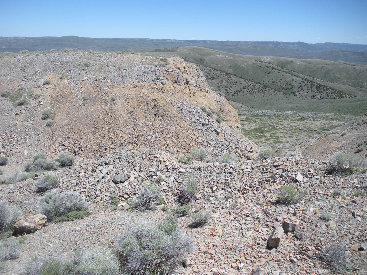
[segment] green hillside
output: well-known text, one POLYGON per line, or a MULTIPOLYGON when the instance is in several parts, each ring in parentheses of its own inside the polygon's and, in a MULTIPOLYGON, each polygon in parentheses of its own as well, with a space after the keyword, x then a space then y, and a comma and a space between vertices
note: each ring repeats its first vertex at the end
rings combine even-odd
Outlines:
POLYGON ((356 117, 367 113, 367 66, 353 64, 341 62, 273 57, 261 57, 245 55, 231 54, 199 47, 185 47, 168 50, 139 51, 140 53, 160 57, 179 56, 190 62, 197 64, 205 75, 208 82, 212 88, 226 97, 238 111, 240 118, 244 135, 255 142, 263 149, 270 149, 282 153, 293 152, 298 144, 305 142, 309 142, 312 138, 332 133, 335 128, 356 117))

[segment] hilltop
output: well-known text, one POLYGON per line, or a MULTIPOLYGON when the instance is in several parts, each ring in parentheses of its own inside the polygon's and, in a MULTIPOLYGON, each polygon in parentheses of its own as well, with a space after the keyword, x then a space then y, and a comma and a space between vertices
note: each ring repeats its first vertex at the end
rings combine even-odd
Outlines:
MULTIPOLYGON (((194 248, 175 268, 174 274, 281 274, 326 274, 333 270, 346 273, 366 272, 365 229, 367 224, 365 163, 355 166, 311 158, 307 159, 296 153, 286 156, 268 155, 242 134, 244 120, 241 112, 239 117, 234 107, 239 102, 230 103, 224 95, 213 90, 216 80, 208 77, 211 68, 185 61, 179 53, 114 53, 83 51, 52 51, 0 55, 0 154, 8 157, 1 169, 0 199, 21 210, 26 217, 40 212, 40 200, 55 191, 40 192, 37 187, 41 179, 47 174, 58 179, 58 189, 62 192, 75 191, 87 199, 89 215, 81 219, 56 223, 49 218, 45 226, 23 238, 1 235, 1 239, 21 241, 18 257, 0 262, 4 274, 21 274, 27 263, 34 257, 45 259, 50 256, 69 256, 78 250, 89 251, 101 247, 115 251, 119 244, 117 237, 138 221, 156 225, 176 212, 178 228, 193 240, 194 248), (153 193, 158 192, 157 206, 144 211, 135 206, 153 193), (177 215, 182 190, 190 191, 187 186, 191 186, 192 197, 183 204, 189 207, 183 215, 177 215), (68 153, 73 162, 62 167, 59 153, 68 153), (28 171, 40 161, 51 163, 44 170, 28 171), (198 221, 194 219, 201 212, 210 214, 198 221)), ((322 96, 331 100, 360 99, 360 90, 351 85, 341 94, 337 93, 339 85, 326 83, 322 96)), ((281 91, 271 87, 263 91, 262 84, 242 78, 241 85, 254 93, 271 93, 278 96, 281 91)), ((304 90, 294 97, 307 100, 316 92, 304 90)), ((293 72, 295 79, 300 76, 293 72)))

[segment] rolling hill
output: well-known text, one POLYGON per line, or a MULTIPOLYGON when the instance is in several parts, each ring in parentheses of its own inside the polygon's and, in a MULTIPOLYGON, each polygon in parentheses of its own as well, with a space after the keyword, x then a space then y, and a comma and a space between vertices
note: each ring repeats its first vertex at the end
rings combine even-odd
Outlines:
POLYGON ((70 49, 89 50, 112 51, 121 51, 131 49, 148 49, 167 48, 191 46, 203 47, 230 53, 260 56, 275 56, 308 59, 322 59, 336 61, 341 61, 362 64, 367 64, 367 45, 350 44, 342 43, 323 43, 311 44, 300 42, 255 41, 225 41, 203 40, 185 40, 163 39, 129 38, 92 38, 72 36, 66 36, 62 37, 0 37, 0 52, 18 52, 23 50, 36 51, 42 51, 54 49, 70 49))

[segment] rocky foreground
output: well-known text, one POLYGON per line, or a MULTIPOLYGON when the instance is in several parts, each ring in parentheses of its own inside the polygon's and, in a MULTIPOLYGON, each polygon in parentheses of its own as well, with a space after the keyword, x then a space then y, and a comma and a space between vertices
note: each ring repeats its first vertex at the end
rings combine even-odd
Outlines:
MULTIPOLYGON (((52 172, 59 180, 59 188, 64 191, 71 190, 78 191, 87 198, 91 215, 81 220, 59 223, 49 223, 40 230, 27 235, 18 259, 5 261, 3 272, 7 274, 20 274, 28 261, 34 256, 68 254, 77 249, 91 249, 95 247, 114 247, 117 236, 124 232, 127 225, 142 220, 158 224, 177 204, 177 195, 184 184, 194 178, 198 186, 197 198, 191 205, 191 212, 205 211, 211 214, 207 224, 198 228, 189 228, 192 218, 187 216, 178 219, 179 227, 194 240, 195 250, 188 255, 184 265, 176 269, 175 274, 329 274, 334 266, 337 273, 363 274, 367 272, 366 244, 367 240, 367 175, 359 170, 350 175, 328 175, 329 162, 307 160, 300 156, 285 158, 259 158, 256 146, 241 136, 236 113, 226 100, 210 90, 198 68, 177 58, 163 60, 155 58, 113 53, 69 52, 40 53, 0 56, 0 91, 11 93, 0 98, 1 153, 9 157, 8 164, 2 168, 4 179, 22 170, 24 166, 36 153, 42 152, 52 159, 66 150, 75 156, 74 166, 58 169, 52 172), (155 183, 163 193, 165 205, 149 211, 137 212, 128 203, 135 200, 145 184, 155 183), (321 256, 326 246, 337 243, 345 246, 346 252, 342 262, 335 265, 321 256), (298 192, 290 204, 278 203, 279 193, 283 186, 293 186, 298 192), (180 157, 199 147, 205 149, 205 155, 200 160, 184 163, 180 157), (42 119, 45 108, 52 110, 53 116, 42 119)), ((26 214, 38 213, 41 194, 36 193, 35 183, 42 174, 38 173, 32 178, 14 183, 0 185, 0 199, 19 207, 26 214)))

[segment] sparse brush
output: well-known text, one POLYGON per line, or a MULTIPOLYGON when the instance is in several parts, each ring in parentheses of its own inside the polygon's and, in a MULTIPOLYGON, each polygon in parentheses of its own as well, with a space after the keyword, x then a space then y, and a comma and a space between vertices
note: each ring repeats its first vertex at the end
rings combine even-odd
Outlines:
POLYGON ((90 251, 84 251, 77 257, 78 259, 77 261, 78 263, 75 269, 75 274, 98 275, 116 275, 120 274, 119 271, 119 263, 117 257, 108 249, 94 249, 90 251))
POLYGON ((236 155, 228 153, 225 153, 224 155, 219 158, 219 162, 222 163, 232 164, 238 162, 238 157, 236 155))
POLYGON ((188 216, 190 213, 190 209, 191 209, 189 205, 181 205, 177 207, 172 210, 173 215, 178 216, 176 217, 181 217, 188 216))
POLYGON ((192 164, 192 159, 191 155, 187 155, 189 156, 180 156, 178 160, 179 162, 184 164, 188 165, 192 164))
POLYGON ((346 245, 337 243, 333 243, 323 248, 319 255, 320 260, 328 264, 331 270, 340 272, 346 270, 347 266, 346 245))
POLYGON ((357 156, 346 154, 339 152, 337 153, 336 153, 330 157, 330 164, 326 171, 327 174, 334 174, 349 175, 353 173, 357 168, 363 168, 367 166, 367 162, 362 158, 357 156))
POLYGON ((208 221, 210 217, 209 213, 200 211, 195 213, 194 213, 192 217, 192 222, 189 226, 189 227, 194 228, 196 228, 204 226, 208 221))
POLYGON ((267 149, 268 150, 264 150, 260 152, 258 156, 260 160, 263 160, 274 157, 278 156, 280 155, 275 152, 275 151, 267 149))
POLYGON ((156 204, 158 204, 162 199, 163 198, 159 188, 155 185, 151 184, 152 185, 146 185, 141 192, 138 197, 136 202, 134 203, 133 207, 140 211, 149 210, 154 208, 156 204))
POLYGON ((201 148, 193 148, 191 152, 191 155, 192 159, 199 161, 203 161, 207 159, 208 155, 208 149, 200 147, 201 148))
POLYGON ((166 226, 159 226, 157 227, 145 223, 141 224, 133 225, 126 229, 126 233, 116 242, 116 250, 120 263, 120 265, 124 274, 134 274, 138 275, 149 274, 171 274, 174 269, 184 260, 185 255, 193 249, 192 241, 184 234, 170 226, 168 231, 166 226))
POLYGON ((0 232, 2 232, 6 230, 9 224, 9 222, 11 218, 11 213, 10 208, 7 201, 1 200, 0 203, 0 232))
POLYGON ((74 161, 74 157, 71 154, 67 153, 60 153, 56 161, 60 164, 60 167, 63 167, 72 166, 74 161))
POLYGON ((159 224, 158 228, 162 231, 169 235, 170 235, 174 234, 172 233, 178 230, 177 222, 175 217, 171 215, 167 217, 163 222, 159 224))
POLYGON ((119 263, 117 257, 108 249, 95 248, 87 251, 76 251, 75 254, 68 257, 64 256, 57 256, 42 258, 35 258, 26 264, 23 274, 26 275, 46 275, 50 274, 59 275, 73 274, 80 275, 119 275, 119 263))
POLYGON ((53 110, 51 109, 45 109, 42 113, 41 118, 42 120, 53 119, 55 116, 55 114, 53 110))
POLYGON ((61 216, 57 217, 52 220, 55 223, 57 223, 71 221, 82 219, 90 215, 90 212, 87 210, 76 210, 67 213, 61 216))
POLYGON ((331 220, 332 216, 329 212, 322 212, 320 216, 320 219, 327 222, 331 220))
POLYGON ((21 215, 21 211, 14 207, 10 206, 7 201, 3 200, 0 200, 0 233, 8 230, 12 230, 13 226, 17 220, 18 220, 21 215))
POLYGON ((178 203, 182 205, 187 204, 196 199, 196 195, 198 192, 198 186, 197 179, 190 175, 188 177, 188 183, 186 183, 180 191, 180 192, 177 199, 178 203))
POLYGON ((52 257, 44 258, 34 258, 31 262, 27 263, 22 274, 25 275, 46 275, 50 274, 55 275, 60 275, 73 274, 75 268, 74 266, 74 262, 63 257, 57 256, 52 257))
POLYGON ((2 241, 0 239, 0 263, 1 261, 17 259, 19 257, 20 251, 20 246, 19 241, 13 238, 8 240, 2 241))
POLYGON ((34 158, 32 162, 33 163, 29 163, 25 166, 25 170, 26 172, 39 171, 46 171, 55 170, 57 169, 59 165, 56 161, 52 160, 47 160, 45 155, 41 154, 37 154, 34 158))
POLYGON ((41 178, 35 183, 36 188, 36 192, 40 193, 45 192, 52 189, 57 187, 58 183, 58 179, 55 177, 51 175, 46 175, 41 178))
POLYGON ((71 191, 65 192, 61 192, 57 189, 54 189, 41 198, 40 203, 40 212, 47 216, 48 220, 52 220, 58 217, 63 216, 73 211, 83 211, 87 210, 88 205, 83 196, 77 192, 71 191))
POLYGON ((15 174, 12 178, 14 183, 15 182, 19 182, 24 181, 28 179, 34 178, 36 174, 34 173, 36 172, 22 172, 15 174))
POLYGON ((290 185, 285 185, 287 186, 282 186, 279 191, 278 196, 276 202, 280 204, 288 205, 297 203, 299 201, 300 197, 300 195, 298 191, 294 186, 290 185))
POLYGON ((8 161, 8 158, 6 156, 2 155, 0 155, 0 166, 4 166, 7 165, 8 161))
POLYGON ((14 184, 15 182, 13 178, 8 178, 0 180, 0 185, 5 184, 14 184))

